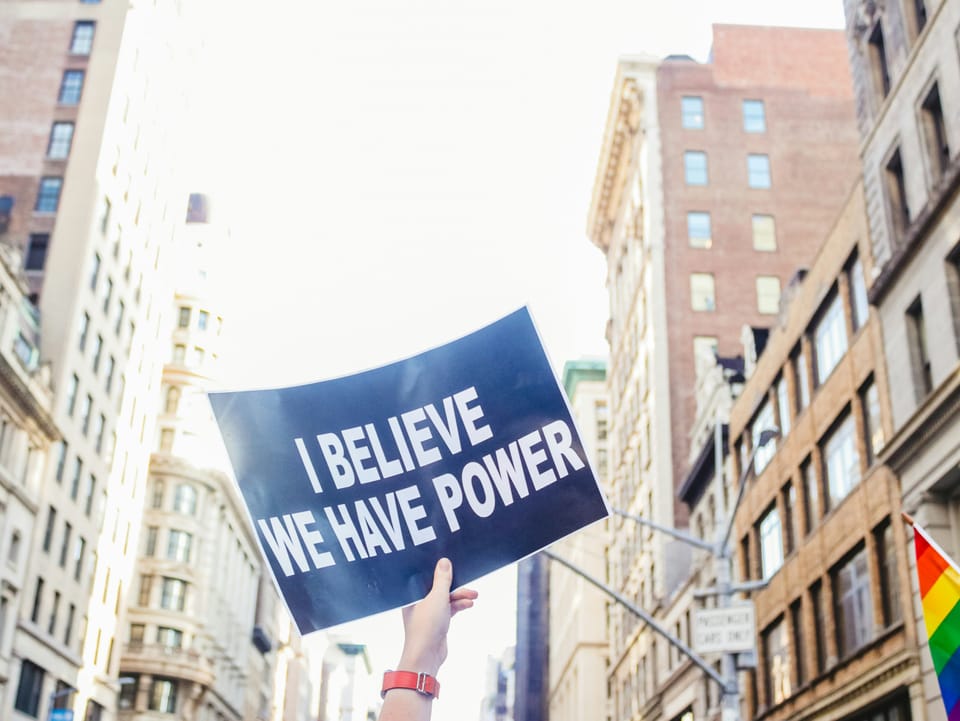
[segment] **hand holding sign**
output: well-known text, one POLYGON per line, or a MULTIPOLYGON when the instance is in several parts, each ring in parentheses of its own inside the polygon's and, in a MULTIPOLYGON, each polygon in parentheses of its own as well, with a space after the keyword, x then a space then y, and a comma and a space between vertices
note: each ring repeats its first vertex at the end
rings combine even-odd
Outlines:
POLYGON ((211 395, 211 401, 261 546, 298 627, 304 633, 413 602, 429 589, 436 557, 452 558, 460 584, 520 559, 606 515, 606 508, 562 393, 526 308, 459 340, 397 363, 343 378, 298 387, 211 395))

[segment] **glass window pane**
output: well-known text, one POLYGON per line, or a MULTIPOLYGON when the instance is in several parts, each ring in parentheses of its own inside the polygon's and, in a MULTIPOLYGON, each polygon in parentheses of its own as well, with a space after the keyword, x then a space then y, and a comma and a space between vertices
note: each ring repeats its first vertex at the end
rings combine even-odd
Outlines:
POLYGON ((852 416, 848 416, 833 430, 823 444, 822 452, 824 469, 831 508, 843 500, 860 481, 860 461, 856 445, 855 426, 852 416))
POLYGON ((818 323, 814 333, 814 338, 816 357, 817 382, 822 385, 847 351, 847 339, 845 322, 842 305, 838 295, 832 301, 818 323))
POLYGON ((765 121, 765 110, 763 100, 743 100, 743 114, 744 128, 745 132, 761 133, 765 132, 766 128, 765 121))
POLYGON ((694 273, 690 275, 692 309, 698 311, 711 311, 715 310, 715 298, 714 275, 707 273, 694 273))
POLYGON ((757 307, 759 312, 765 314, 777 314, 779 311, 781 290, 780 279, 774 276, 758 276, 756 279, 757 307))
POLYGON ((752 217, 752 226, 753 246, 755 250, 762 251, 776 251, 777 247, 774 216, 761 214, 754 214, 752 217))
POLYGON ((706 154, 701 151, 685 151, 684 156, 685 179, 687 185, 707 185, 708 181, 707 160, 706 154))
POLYGON ((681 101, 682 119, 682 127, 689 129, 702 129, 704 126, 704 116, 703 101, 701 97, 693 96, 684 96, 681 101))
POLYGON ((706 212, 687 212, 688 237, 690 246, 697 248, 710 248, 712 244, 710 214, 706 212))
POLYGON ((769 578, 782 566, 783 556, 782 529, 778 509, 774 506, 767 513, 760 522, 759 530, 761 558, 761 570, 763 579, 769 578))
POLYGON ((771 176, 769 158, 766 154, 750 154, 747 159, 748 163, 748 184, 750 188, 771 188, 771 176))

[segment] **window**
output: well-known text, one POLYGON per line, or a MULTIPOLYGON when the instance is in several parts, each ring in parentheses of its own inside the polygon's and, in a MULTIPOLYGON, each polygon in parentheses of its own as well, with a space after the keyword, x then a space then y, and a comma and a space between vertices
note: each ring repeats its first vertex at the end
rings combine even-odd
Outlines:
POLYGON ((708 249, 712 246, 711 233, 711 227, 710 214, 706 212, 687 212, 688 239, 691 247, 708 249))
POLYGON ((743 122, 745 131, 751 133, 764 133, 766 129, 765 118, 765 109, 763 100, 743 100, 743 122))
POLYGON ((40 182, 38 193, 35 206, 35 211, 42 213, 53 213, 57 211, 63 182, 62 177, 43 177, 40 182))
POLYGON ((49 245, 50 235, 45 233, 34 233, 29 236, 28 246, 25 258, 24 269, 28 271, 42 271, 45 266, 45 261, 49 245))
POLYGON ((102 307, 105 314, 108 313, 109 306, 112 299, 112 295, 114 286, 113 282, 111 278, 107 278, 103 293, 103 302, 102 307))
POLYGON ((763 642, 767 675, 767 700, 770 705, 779 704, 791 695, 791 678, 792 674, 787 624, 782 617, 763 633, 763 642))
POLYGON ((749 154, 747 158, 748 176, 748 187, 753 188, 767 189, 771 187, 771 176, 769 158, 767 154, 749 154))
POLYGON ((110 394, 115 368, 115 360, 114 356, 110 355, 107 362, 105 380, 105 389, 109 395, 110 394))
POLYGON ((762 214, 754 214, 752 217, 752 228, 753 246, 755 250, 759 251, 772 252, 777 250, 775 223, 773 216, 762 214))
POLYGON ((779 311, 781 291, 780 279, 775 276, 757 276, 756 281, 757 304, 758 312, 765 314, 777 314, 779 311))
POLYGON ((47 630, 48 634, 53 635, 55 634, 57 616, 58 614, 61 597, 61 593, 55 590, 50 615, 48 621, 47 630))
POLYGON ((68 606, 68 610, 63 639, 64 645, 69 646, 71 641, 72 633, 76 611, 76 607, 74 603, 70 603, 68 606))
POLYGON ((157 643, 164 646, 172 648, 178 648, 182 647, 182 642, 183 632, 178 629, 161 626, 157 630, 157 643))
POLYGON ((174 511, 187 515, 195 515, 197 507, 197 493, 193 486, 186 484, 182 484, 177 487, 174 502, 174 511))
POLYGON ((185 600, 187 588, 187 583, 179 579, 164 577, 162 581, 161 596, 161 608, 169 610, 183 611, 185 607, 185 600))
POLYGON ((70 53, 76 55, 89 55, 92 49, 92 45, 94 36, 95 23, 91 21, 78 21, 74 25, 70 46, 70 53))
POLYGON ((65 568, 68 555, 69 547, 72 531, 72 526, 69 522, 65 522, 64 529, 58 563, 61 568, 65 568))
POLYGON ((167 553, 167 559, 183 563, 188 563, 190 559, 191 548, 192 544, 192 535, 184 531, 173 529, 169 531, 167 553))
POLYGON ((80 581, 82 571, 85 552, 86 542, 82 536, 78 536, 74 551, 74 578, 76 581, 80 581))
POLYGON ((823 600, 822 582, 818 580, 808 588, 814 624, 814 634, 816 657, 816 673, 822 673, 826 668, 826 634, 824 621, 825 617, 825 610, 823 600))
POLYGON ((209 321, 209 312, 201 309, 198 313, 198 330, 204 331, 207 329, 209 321))
POLYGON ((681 98, 682 127, 688 129, 702 129, 704 126, 704 110, 703 99, 698 96, 685 96, 681 98))
POLYGON ((715 301, 714 275, 710 273, 692 273, 690 277, 691 291, 691 299, 692 309, 696 311, 714 311, 716 306, 715 301))
MULTIPOLYGON (((103 715, 104 707, 92 699, 88 699, 85 711, 84 721, 103 721, 104 716, 103 715)), ((95 3, 101 0, 81 0, 81 2, 88 3, 95 3)))
POLYGON ((862 548, 833 571, 834 594, 836 606, 836 622, 839 654, 842 659, 873 639, 873 620, 872 603, 866 551, 862 548))
POLYGON ((793 483, 788 482, 782 489, 782 498, 784 513, 784 534, 786 546, 786 554, 792 553, 797 547, 797 537, 795 516, 796 512, 796 491, 793 483))
POLYGON ((64 72, 58 96, 58 102, 62 105, 73 106, 79 104, 81 97, 84 81, 84 70, 67 70, 64 72))
POLYGON ((773 438, 760 448, 760 440, 762 431, 775 428, 772 404, 766 400, 762 405, 750 427, 752 446, 756 451, 754 457, 754 472, 758 477, 771 461, 776 452, 776 442, 773 438))
POLYGON ((58 483, 62 482, 68 448, 68 445, 66 441, 61 441, 58 445, 58 457, 55 477, 58 483))
POLYGON ((818 322, 814 331, 814 341, 816 357, 816 372, 818 385, 822 385, 847 351, 847 336, 842 304, 839 297, 835 295, 818 322))
POLYGON ((103 413, 99 414, 95 425, 94 436, 95 439, 94 444, 95 450, 98 454, 102 453, 106 422, 105 417, 103 413))
POLYGON ((779 428, 782 437, 786 437, 789 433, 791 426, 791 418, 789 402, 789 392, 786 378, 782 373, 775 385, 777 401, 779 428))
POLYGON ((163 505, 164 485, 162 480, 156 479, 153 486, 152 503, 152 508, 157 509, 161 509, 163 505))
POLYGON ((57 512, 55 508, 51 505, 48 509, 47 519, 44 534, 42 548, 43 552, 49 552, 52 544, 52 539, 56 522, 57 512))
POLYGON ((190 324, 191 313, 191 309, 188 307, 180 307, 179 310, 178 323, 178 327, 183 328, 188 328, 190 324))
POLYGON ((84 399, 81 410, 81 427, 82 433, 86 436, 88 432, 92 405, 92 399, 91 395, 87 394, 84 399))
POLYGON ((171 451, 173 446, 175 433, 173 429, 169 428, 161 429, 159 446, 159 450, 165 452, 171 451))
POLYGON ((907 200, 903 166, 899 148, 897 148, 890 158, 887 164, 885 174, 887 197, 889 204, 894 234, 893 240, 900 241, 910 224, 910 215, 907 200))
POLYGON ((129 677, 133 679, 133 682, 121 684, 118 701, 118 708, 122 710, 129 710, 134 708, 139 685, 139 675, 125 674, 129 677))
POLYGON ((917 297, 908 309, 906 315, 908 336, 915 388, 918 402, 933 390, 932 369, 928 349, 923 308, 921 298, 917 297))
POLYGON ((802 349, 798 349, 792 358, 796 385, 796 397, 798 414, 809 405, 810 399, 810 391, 809 378, 806 361, 805 354, 802 349))
POLYGON ((153 577, 149 575, 141 575, 139 592, 138 597, 138 605, 142 607, 149 607, 151 601, 152 583, 153 577))
POLYGON ((21 665, 21 670, 14 707, 17 710, 34 718, 38 717, 41 696, 45 673, 44 669, 25 658, 21 665))
POLYGON ((93 473, 89 474, 85 496, 85 514, 88 518, 91 515, 93 499, 96 485, 96 479, 93 473))
POLYGON ((885 50, 885 45, 882 24, 878 21, 869 38, 869 53, 875 93, 881 100, 887 96, 890 90, 890 79, 885 50))
POLYGON ((910 4, 912 4, 913 16, 913 21, 915 34, 919 35, 925 26, 927 21, 927 12, 925 4, 925 0, 910 0, 910 4))
POLYGON ((169 414, 176 413, 178 408, 181 392, 180 388, 176 386, 170 386, 167 391, 165 402, 165 412, 169 414))
POLYGON ((75 458, 70 491, 70 496, 72 500, 76 500, 78 495, 80 480, 82 474, 83 462, 81 457, 78 454, 75 458))
POLYGON ((880 574, 880 585, 884 624, 889 627, 903 620, 903 609, 901 601, 897 559, 898 549, 892 526, 888 518, 874 533, 878 555, 878 566, 880 574))
POLYGON ((98 334, 95 342, 92 363, 92 367, 95 374, 98 370, 103 346, 103 340, 102 336, 98 334))
POLYGON ((790 606, 791 630, 794 647, 795 659, 795 675, 797 686, 801 686, 806 682, 804 644, 801 601, 798 597, 790 606))
POLYGON ((935 182, 939 181, 947 170, 950 160, 950 149, 948 145, 943 113, 938 87, 935 83, 923 101, 921 107, 921 122, 931 174, 935 182))
POLYGON ((852 324, 855 332, 867 322, 869 307, 864 272, 861 259, 857 255, 847 267, 847 275, 850 292, 850 296, 852 316, 852 324))
POLYGON ((707 157, 705 153, 701 151, 685 151, 684 156, 685 179, 687 185, 693 185, 702 186, 708 184, 707 157))
POLYGON ((782 566, 784 556, 783 551, 782 528, 778 510, 774 504, 767 512, 760 521, 758 529, 761 567, 761 575, 762 579, 768 579, 782 566))
POLYGON ((145 549, 145 554, 147 557, 151 557, 155 556, 158 533, 158 527, 152 526, 147 528, 147 535, 145 549))
POLYGON ((860 390, 860 401, 863 415, 868 465, 872 465, 877 455, 882 449, 885 442, 878 389, 872 378, 860 390))
POLYGON ((53 123, 48 143, 47 154, 48 158, 53 159, 67 159, 71 146, 74 129, 74 123, 58 121, 53 123))
POLYGON ((183 364, 185 361, 185 356, 186 346, 182 344, 176 344, 173 349, 172 362, 174 364, 183 364))
POLYGON ((30 618, 33 623, 37 623, 39 620, 40 611, 42 602, 44 583, 44 578, 38 577, 36 582, 34 598, 30 618))
MULTIPOLYGON (((15 531, 11 534, 10 545, 8 551, 8 562, 15 565, 18 563, 20 550, 22 539, 19 531, 15 531)), ((2 626, 0 626, 0 633, 2 633, 2 626)))
POLYGON ((855 426, 852 416, 848 414, 829 434, 822 443, 823 466, 831 509, 843 500, 860 481, 860 462, 855 440, 855 426))
POLYGON ((176 680, 159 677, 154 677, 152 682, 148 706, 149 710, 172 714, 176 712, 177 688, 177 684, 176 680))
POLYGON ((130 625, 129 642, 132 645, 140 645, 144 642, 145 625, 141 623, 134 623, 130 625))
POLYGON ((118 303, 117 317, 114 326, 114 330, 116 337, 120 336, 126 308, 124 301, 120 300, 118 303))

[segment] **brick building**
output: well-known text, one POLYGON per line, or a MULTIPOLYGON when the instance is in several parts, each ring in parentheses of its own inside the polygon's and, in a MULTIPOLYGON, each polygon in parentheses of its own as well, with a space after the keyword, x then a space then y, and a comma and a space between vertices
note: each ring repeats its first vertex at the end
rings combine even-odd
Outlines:
POLYGON ((898 480, 880 458, 891 435, 888 386, 879 321, 866 299, 873 266, 868 239, 862 184, 857 183, 808 272, 790 288, 783 312, 729 416, 735 471, 740 474, 763 428, 780 427, 781 438, 756 452, 753 481, 749 481, 736 520, 741 580, 768 581, 754 596, 758 634, 758 664, 745 685, 745 718, 773 721, 819 719, 873 719, 902 721, 926 718, 911 704, 921 693, 916 627, 909 620, 910 584, 898 480))
MULTIPOLYGON (((881 457, 900 478, 904 506, 955 559, 960 555, 960 506, 956 501, 960 483, 960 212, 960 59, 957 52, 960 35, 960 3, 947 0, 917 0, 881 3, 845 0, 850 61, 855 85, 870 238, 876 260, 876 279, 869 294, 882 327, 883 353, 890 374, 892 434, 881 457)), ((944 719, 944 710, 928 653, 921 654, 925 678, 922 700, 914 704, 914 716, 944 719)), ((913 611, 918 636, 925 644, 926 634, 915 595, 913 611)))
MULTIPOLYGON (((769 326, 777 315, 781 292, 799 265, 804 265, 826 233, 856 173, 856 128, 842 32, 716 25, 711 63, 699 64, 685 57, 627 57, 619 63, 588 219, 588 236, 606 256, 610 300, 608 385, 611 397, 609 456, 612 505, 666 524, 686 525, 686 508, 674 500, 688 469, 690 432, 695 420, 696 358, 706 349, 728 356, 739 354, 742 325, 769 326)), ((689 550, 621 519, 612 521, 607 581, 647 609, 658 610, 685 580, 691 563, 689 550)), ((618 705, 614 719, 628 719, 660 692, 668 651, 619 607, 611 612, 611 685, 625 701, 618 705)), ((690 633, 685 614, 679 619, 681 635, 690 633)))

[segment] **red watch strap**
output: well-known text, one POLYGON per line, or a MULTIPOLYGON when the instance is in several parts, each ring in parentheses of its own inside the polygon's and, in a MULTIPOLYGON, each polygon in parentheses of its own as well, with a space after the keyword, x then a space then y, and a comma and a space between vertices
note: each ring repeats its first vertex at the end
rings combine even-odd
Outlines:
POLYGON ((431 698, 439 698, 439 690, 440 686, 436 678, 428 674, 409 671, 386 671, 384 675, 381 696, 385 695, 387 691, 396 688, 411 689, 431 698))

